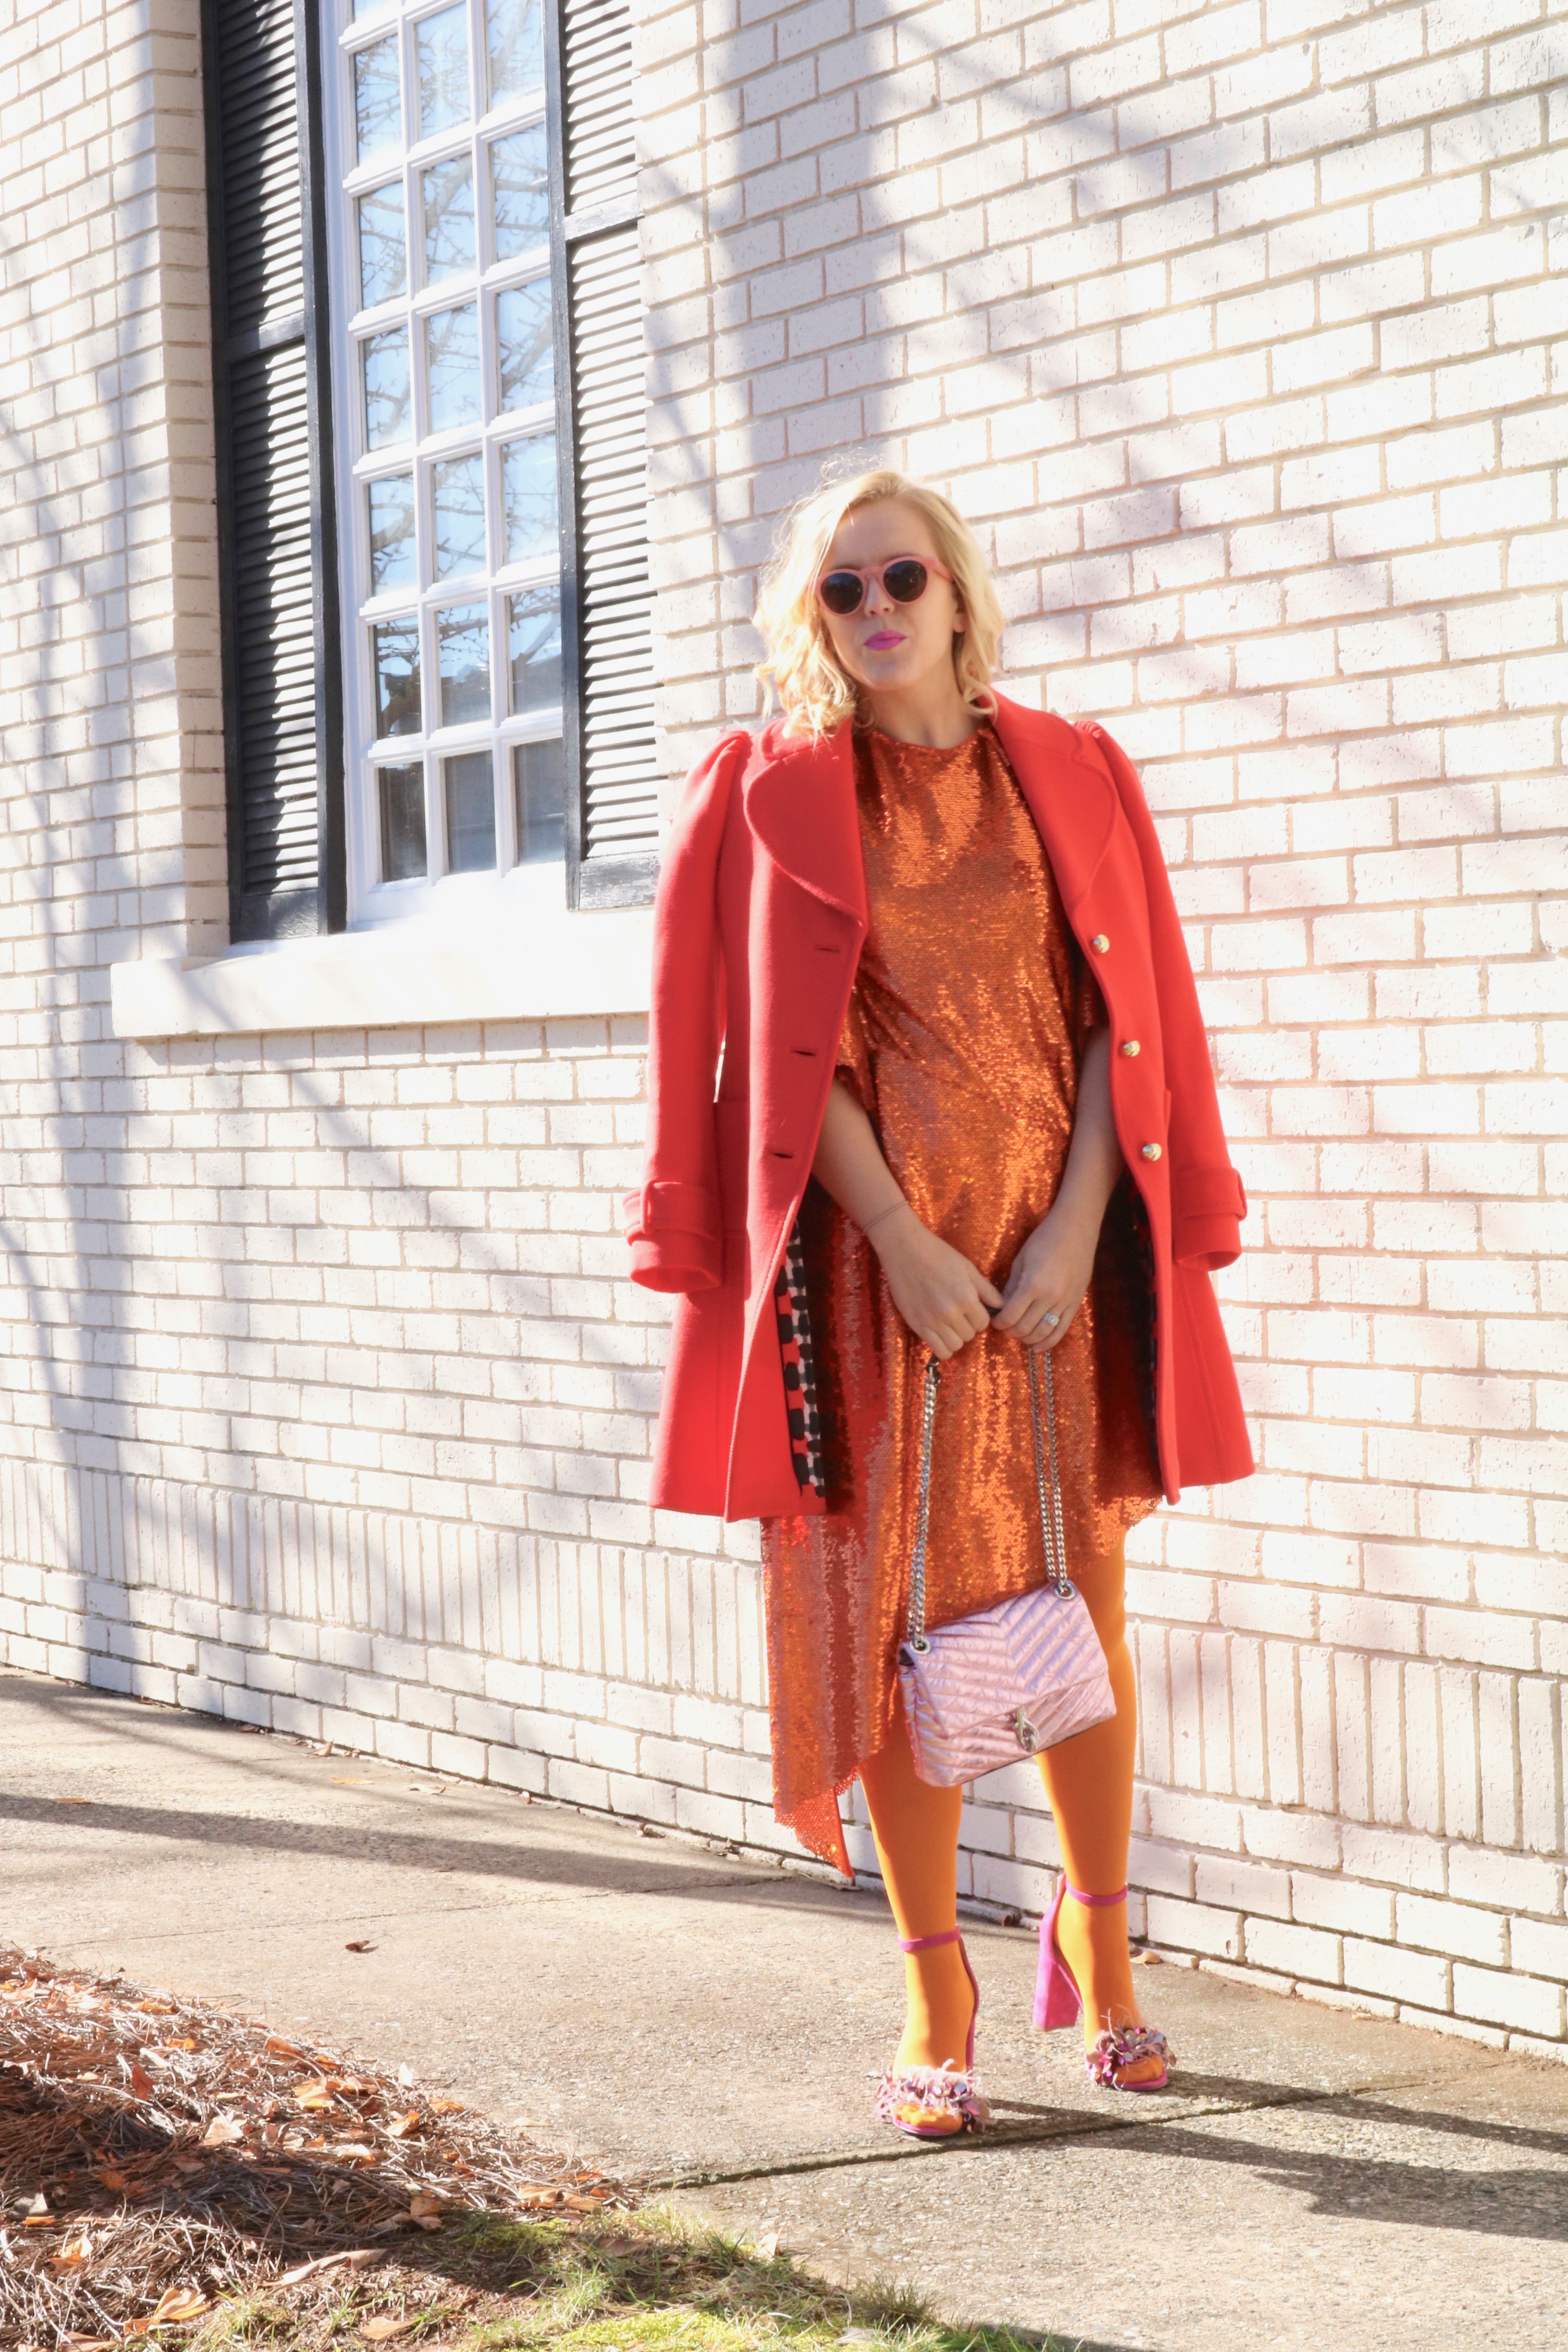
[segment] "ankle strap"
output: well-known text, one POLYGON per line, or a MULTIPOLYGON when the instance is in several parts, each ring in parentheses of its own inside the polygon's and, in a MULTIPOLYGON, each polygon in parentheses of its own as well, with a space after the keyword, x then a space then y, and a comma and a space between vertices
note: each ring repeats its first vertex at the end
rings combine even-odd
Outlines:
POLYGON ((1064 1876, 1063 1883, 1066 1892, 1080 1904, 1091 1907, 1110 1906, 1124 1902, 1128 1892, 1126 1885, 1112 1894, 1093 1894, 1078 1889, 1066 1881, 1064 1876))
POLYGON ((930 1936, 910 1939, 900 1938, 900 1949, 908 1954, 952 1945, 962 1941, 962 1930, 956 1927, 950 1930, 930 1936))

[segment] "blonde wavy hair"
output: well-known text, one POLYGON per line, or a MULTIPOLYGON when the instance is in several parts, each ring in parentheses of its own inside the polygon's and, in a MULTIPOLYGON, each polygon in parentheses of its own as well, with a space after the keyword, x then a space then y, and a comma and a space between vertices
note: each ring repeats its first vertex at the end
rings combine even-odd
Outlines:
POLYGON ((829 483, 797 506, 790 514, 763 582, 753 621, 767 650, 756 669, 769 709, 775 695, 789 731, 820 737, 862 716, 861 691, 839 666, 827 635, 815 587, 835 534, 847 516, 858 509, 902 499, 923 514, 968 624, 952 636, 953 670, 963 701, 977 712, 991 715, 997 700, 991 686, 1005 619, 980 546, 967 523, 941 492, 897 472, 882 468, 829 483))

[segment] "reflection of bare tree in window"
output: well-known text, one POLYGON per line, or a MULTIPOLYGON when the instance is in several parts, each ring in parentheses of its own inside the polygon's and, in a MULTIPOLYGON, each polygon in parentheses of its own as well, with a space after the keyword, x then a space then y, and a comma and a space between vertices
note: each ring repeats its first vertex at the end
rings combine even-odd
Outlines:
POLYGON ((402 130, 397 42, 395 35, 356 52, 353 59, 354 101, 357 154, 361 161, 402 143, 402 130))
POLYGON ((509 599, 509 647, 511 710, 519 715, 559 705, 562 690, 560 589, 553 583, 513 593, 509 599))
POLYGON ((405 292, 406 286, 406 248, 404 199, 401 184, 394 182, 360 198, 357 207, 361 306, 368 309, 405 292))
POLYGON ((551 297, 548 278, 501 291, 496 298, 500 381, 499 412, 520 410, 553 398, 553 383, 551 297))
POLYGON ((430 431, 436 432, 479 419, 480 394, 477 304, 469 303, 432 314, 425 320, 430 431))
POLYGON ((373 630, 373 654, 376 703, 376 737, 380 739, 418 732, 421 723, 421 704, 418 625, 415 616, 377 624, 373 630))
POLYGON ((377 593, 416 583, 414 490, 412 476, 403 475, 379 478, 369 484, 367 493, 373 593, 377 593))
POLYGON ((438 667, 440 681, 440 722, 444 726, 489 719, 489 667, 488 605, 473 604, 444 610, 437 616, 438 667))
POLYGON ((476 215, 471 158, 467 153, 427 168, 420 176, 426 283, 474 268, 476 257, 476 215))
POLYGON ((506 516, 507 560, 514 562, 557 553, 559 541, 556 448, 554 434, 542 434, 507 445, 503 458, 504 499, 506 516))
POLYGON ((469 571, 483 571, 486 562, 486 543, 483 459, 478 453, 435 465, 431 469, 435 578, 444 579, 469 571))
POLYGON ((548 235, 548 184, 545 127, 542 122, 493 142, 489 151, 496 259, 514 258, 544 245, 548 235))
POLYGON ((489 99, 492 104, 504 97, 516 97, 542 86, 544 78, 542 16, 539 0, 489 0, 486 12, 489 99))
POLYGON ((409 352, 406 332, 400 327, 366 338, 362 346, 365 442, 367 448, 374 448, 407 439, 412 432, 409 352))
POLYGON ((467 121, 469 115, 467 17, 465 0, 419 22, 416 32, 420 137, 427 137, 467 121))

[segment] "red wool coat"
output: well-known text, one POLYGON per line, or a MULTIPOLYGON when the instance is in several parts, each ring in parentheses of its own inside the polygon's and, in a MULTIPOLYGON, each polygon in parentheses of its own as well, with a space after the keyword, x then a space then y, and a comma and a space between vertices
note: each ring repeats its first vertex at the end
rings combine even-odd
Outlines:
MULTIPOLYGON (((636 1282, 679 1294, 651 1490, 660 1507, 730 1518, 795 1514, 819 1507, 795 1482, 772 1289, 812 1165, 868 917, 849 730, 813 744, 771 726, 759 740, 731 733, 689 777, 662 865, 655 922, 646 1181, 624 1201, 636 1282)), ((1227 1156, 1196 992, 1156 835, 1131 765, 1105 731, 1000 700, 994 724, 1049 855, 1068 919, 1101 989, 1112 1030, 1112 1102, 1121 1147, 1147 1210, 1156 1288, 1156 1442, 1165 1492, 1244 1477, 1254 1467, 1237 1384, 1209 1276, 1238 1256, 1246 1196, 1227 1156)))

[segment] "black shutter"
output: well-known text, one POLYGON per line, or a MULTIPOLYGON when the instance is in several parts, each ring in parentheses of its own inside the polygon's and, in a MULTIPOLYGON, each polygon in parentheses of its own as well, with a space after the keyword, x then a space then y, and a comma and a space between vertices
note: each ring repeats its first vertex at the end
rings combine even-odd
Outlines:
POLYGON ((582 907, 642 903, 651 898, 657 865, 659 774, 654 719, 643 320, 639 266, 637 177, 632 100, 632 22, 629 0, 554 0, 547 17, 562 527, 568 898, 582 907))
POLYGON ((232 938, 257 940, 342 927, 343 910, 341 690, 327 369, 326 274, 318 0, 204 0, 204 42, 232 938))

